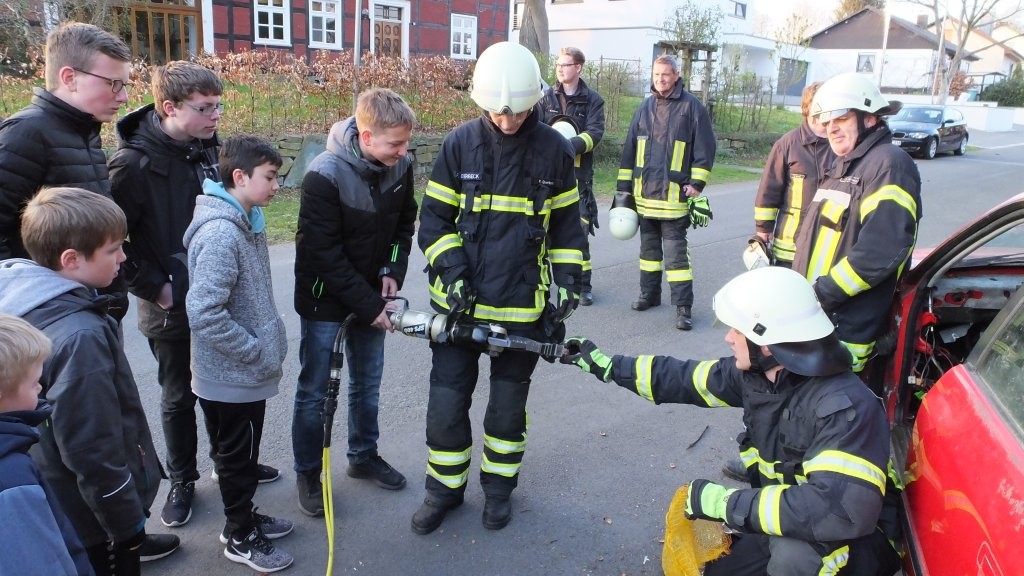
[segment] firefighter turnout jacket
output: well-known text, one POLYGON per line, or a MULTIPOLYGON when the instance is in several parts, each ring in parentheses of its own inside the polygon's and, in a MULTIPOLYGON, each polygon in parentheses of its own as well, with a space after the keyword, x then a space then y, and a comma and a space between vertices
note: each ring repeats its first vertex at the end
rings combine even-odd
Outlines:
POLYGON ((908 154, 891 144, 891 131, 883 122, 865 137, 849 155, 837 158, 819 185, 798 229, 796 257, 792 268, 813 283, 820 302, 837 327, 837 335, 854 354, 854 370, 859 371, 873 351, 875 341, 888 325, 888 315, 898 279, 907 265, 916 242, 918 222, 922 215, 920 191, 921 181, 917 167, 908 154))
MULTIPOLYGON (((882 404, 851 371, 828 376, 804 377, 781 369, 774 384, 759 372, 738 370, 733 356, 710 361, 684 360, 661 356, 615 356, 611 378, 620 386, 656 404, 677 403, 708 407, 742 407, 749 441, 740 449, 744 464, 757 470, 760 487, 736 490, 728 497, 726 524, 744 532, 788 537, 810 542, 824 555, 841 554, 845 542, 870 534, 890 513, 882 514, 887 482, 889 434, 882 404)), ((891 508, 890 498, 884 505, 891 508)))
POLYGON ((446 291, 457 279, 464 278, 477 296, 472 315, 476 319, 500 323, 512 329, 538 321, 547 304, 550 283, 578 291, 585 237, 581 228, 572 148, 558 132, 539 121, 540 106, 534 108, 515 135, 504 135, 486 116, 464 123, 449 134, 443 141, 422 201, 418 242, 427 258, 432 305, 438 312, 447 312, 446 291))
POLYGON ((776 262, 792 263, 796 248, 795 239, 801 215, 810 204, 822 177, 835 158, 827 139, 816 135, 805 120, 801 125, 782 136, 772 147, 755 197, 754 216, 756 231, 773 235, 772 250, 776 262))
POLYGON ((598 93, 590 89, 583 80, 579 78, 576 93, 567 96, 561 84, 557 83, 546 90, 542 102, 546 121, 562 113, 572 118, 580 128, 581 132, 569 140, 576 154, 576 176, 579 182, 591 183, 593 179, 593 150, 602 139, 605 129, 604 100, 598 93))
POLYGON ((710 117, 706 109, 697 98, 684 90, 682 80, 678 79, 668 97, 661 96, 652 86, 651 93, 638 107, 630 123, 620 161, 616 191, 634 193, 638 214, 646 218, 658 220, 674 220, 688 215, 687 199, 681 187, 688 184, 702 191, 710 176, 716 152, 716 142, 710 117))

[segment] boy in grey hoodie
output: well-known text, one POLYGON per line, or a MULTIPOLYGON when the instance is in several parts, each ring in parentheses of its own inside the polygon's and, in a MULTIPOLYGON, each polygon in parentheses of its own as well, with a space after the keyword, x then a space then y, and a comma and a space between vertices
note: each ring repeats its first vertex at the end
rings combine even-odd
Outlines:
POLYGON ((244 136, 230 139, 221 146, 219 161, 223 184, 208 179, 203 183, 204 195, 197 198, 193 219, 184 236, 191 285, 186 298, 186 311, 191 331, 192 387, 204 413, 226 518, 221 540, 226 546, 223 554, 233 562, 243 563, 260 572, 274 572, 289 567, 294 559, 269 541, 292 532, 293 522, 256 513, 252 500, 258 484, 258 459, 267 399, 277 395, 287 348, 285 329, 274 302, 264 217, 261 207, 268 206, 278 188, 277 173, 283 159, 273 147, 258 138, 244 136))

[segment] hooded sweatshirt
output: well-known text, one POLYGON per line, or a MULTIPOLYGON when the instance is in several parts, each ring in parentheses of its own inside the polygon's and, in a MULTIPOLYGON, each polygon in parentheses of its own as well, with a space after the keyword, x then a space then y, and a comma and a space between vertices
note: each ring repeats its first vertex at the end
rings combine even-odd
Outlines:
POLYGON ((249 213, 217 182, 205 180, 204 195, 197 198, 193 219, 184 236, 191 285, 186 298, 186 309, 191 331, 192 388, 195 395, 208 400, 230 403, 247 403, 265 400, 277 394, 287 347, 285 328, 274 301, 264 216, 260 207, 253 207, 249 213))
POLYGON ((137 388, 119 336, 116 321, 105 312, 110 296, 96 296, 96 292, 30 260, 11 259, 0 262, 0 311, 20 316, 42 331, 53 342, 53 352, 42 368, 43 395, 53 407, 52 419, 40 428, 41 438, 31 453, 47 483, 52 487, 86 548, 108 541, 124 542, 144 528, 147 510, 154 501, 162 473, 137 388))
POLYGON ((87 555, 74 529, 55 496, 42 478, 37 466, 28 455, 29 449, 39 441, 40 436, 37 428, 49 418, 53 408, 44 400, 40 400, 37 409, 0 413, 0 542, 4 543, 4 566, 17 566, 19 576, 94 575, 87 555))

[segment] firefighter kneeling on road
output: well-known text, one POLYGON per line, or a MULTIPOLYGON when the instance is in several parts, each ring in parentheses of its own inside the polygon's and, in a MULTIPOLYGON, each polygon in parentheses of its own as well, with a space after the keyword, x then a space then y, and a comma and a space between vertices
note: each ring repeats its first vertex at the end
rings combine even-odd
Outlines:
POLYGON ((889 433, 882 405, 851 370, 850 355, 835 335, 833 325, 822 310, 809 283, 796 272, 777 266, 748 271, 730 281, 714 295, 714 314, 730 329, 725 338, 734 356, 709 361, 683 360, 662 356, 606 356, 585 338, 570 338, 565 342, 570 354, 562 359, 655 403, 682 403, 708 407, 742 407, 750 441, 741 451, 743 462, 759 471, 753 488, 733 489, 702 479, 690 481, 686 516, 721 521, 735 531, 730 554, 707 564, 703 575, 813 575, 824 574, 890 576, 899 568, 899 557, 888 539, 897 540, 897 491, 888 479, 889 433))
MULTIPOLYGON (((556 130, 539 121, 542 82, 536 58, 523 46, 501 41, 482 52, 475 68, 471 98, 483 109, 481 117, 460 125, 444 139, 422 201, 418 241, 427 258, 432 306, 438 312, 501 325, 512 335, 558 343, 565 337, 562 323, 578 305, 585 239, 580 223, 573 148, 556 130), (552 280, 557 286, 557 303, 548 304, 552 280)), ((410 522, 416 534, 427 534, 440 526, 448 512, 463 503, 472 452, 472 434, 469 411, 478 376, 480 350, 431 342, 432 363, 426 425, 428 453, 425 500, 410 522)), ((490 392, 483 424, 484 444, 479 479, 486 498, 482 519, 485 529, 502 529, 512 517, 510 495, 517 485, 526 443, 526 406, 531 376, 539 357, 536 353, 508 350, 490 358, 490 392)))

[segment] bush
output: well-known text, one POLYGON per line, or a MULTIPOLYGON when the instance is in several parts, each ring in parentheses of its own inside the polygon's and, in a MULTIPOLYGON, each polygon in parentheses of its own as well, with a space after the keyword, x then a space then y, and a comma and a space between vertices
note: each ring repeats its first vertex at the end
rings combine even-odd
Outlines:
POLYGON ((985 88, 981 95, 981 99, 987 101, 994 101, 998 102, 1000 106, 1017 107, 1024 107, 1024 80, 1011 78, 994 84, 985 88))

